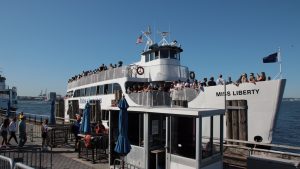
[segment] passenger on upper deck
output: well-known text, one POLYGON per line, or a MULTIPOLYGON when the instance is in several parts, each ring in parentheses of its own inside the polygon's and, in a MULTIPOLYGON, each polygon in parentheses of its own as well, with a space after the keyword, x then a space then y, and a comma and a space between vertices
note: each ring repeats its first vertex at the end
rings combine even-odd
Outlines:
POLYGON ((231 77, 229 76, 227 81, 226 84, 232 84, 233 83, 231 77))
POLYGON ((216 86, 216 82, 214 81, 214 77, 211 77, 207 84, 209 85, 207 86, 216 86))
POLYGON ((217 85, 224 85, 225 83, 223 77, 222 79, 222 74, 220 74, 218 80, 217 78, 217 83, 216 81, 217 85))
POLYGON ((257 81, 265 81, 266 79, 266 77, 265 72, 261 72, 260 76, 258 73, 257 76, 257 81))
POLYGON ((254 76, 254 73, 250 73, 249 82, 254 83, 255 85, 256 81, 256 80, 254 76))
POLYGON ((206 87, 207 85, 207 78, 204 78, 202 83, 201 84, 202 87, 206 87))
POLYGON ((247 74, 245 73, 242 74, 241 83, 247 83, 248 81, 247 74))

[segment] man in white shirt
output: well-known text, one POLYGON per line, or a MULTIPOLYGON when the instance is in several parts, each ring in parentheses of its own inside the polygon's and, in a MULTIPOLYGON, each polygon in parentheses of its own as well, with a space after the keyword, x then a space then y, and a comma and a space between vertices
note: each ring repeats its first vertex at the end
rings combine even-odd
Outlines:
POLYGON ((222 74, 220 74, 218 80, 217 78, 217 83, 216 81, 217 85, 224 85, 225 83, 224 79, 222 78, 222 74))

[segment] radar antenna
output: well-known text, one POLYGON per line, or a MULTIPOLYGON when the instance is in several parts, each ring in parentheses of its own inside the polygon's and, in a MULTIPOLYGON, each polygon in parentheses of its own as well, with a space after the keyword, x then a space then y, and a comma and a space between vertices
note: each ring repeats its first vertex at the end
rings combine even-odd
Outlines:
POLYGON ((147 39, 146 45, 145 46, 144 51, 148 50, 151 45, 153 44, 153 40, 151 38, 151 29, 149 25, 147 31, 142 31, 142 33, 147 39))
POLYGON ((160 34, 161 38, 162 36, 162 39, 159 43, 159 45, 166 46, 164 45, 169 45, 168 41, 166 39, 169 34, 169 32, 158 32, 158 34, 160 34))

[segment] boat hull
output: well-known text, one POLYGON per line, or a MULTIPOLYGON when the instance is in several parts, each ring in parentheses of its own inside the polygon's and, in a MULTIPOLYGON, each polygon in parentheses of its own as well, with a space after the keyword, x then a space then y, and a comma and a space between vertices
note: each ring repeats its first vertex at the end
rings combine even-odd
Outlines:
MULTIPOLYGON (((247 100, 247 118, 248 128, 247 126, 248 141, 254 141, 254 136, 261 136, 264 143, 272 143, 272 136, 276 121, 283 95, 286 81, 286 79, 280 79, 278 80, 274 80, 261 82, 251 83, 244 83, 237 86, 237 85, 232 84, 224 86, 218 86, 206 87, 201 90, 199 94, 195 99, 188 103, 188 107, 193 108, 225 108, 225 100, 247 100)), ((226 123, 225 123, 224 131, 226 131, 226 123)), ((224 132, 225 136, 226 139, 226 132, 224 132)), ((216 133, 216 137, 219 135, 216 133)), ((226 120, 226 117, 223 118, 226 120)), ((209 122, 206 123, 209 125, 209 122)))

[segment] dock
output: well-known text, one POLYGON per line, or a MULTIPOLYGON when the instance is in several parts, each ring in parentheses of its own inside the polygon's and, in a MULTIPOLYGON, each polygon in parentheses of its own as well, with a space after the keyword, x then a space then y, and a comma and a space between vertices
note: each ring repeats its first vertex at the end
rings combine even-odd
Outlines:
MULTIPOLYGON (((74 145, 72 142, 71 144, 57 147, 55 148, 48 147, 48 150, 43 151, 41 152, 45 155, 42 159, 50 159, 51 154, 52 152, 52 163, 51 165, 51 160, 43 160, 42 163, 43 168, 62 169, 74 169, 78 168, 83 169, 108 169, 109 167, 108 162, 106 161, 101 162, 93 163, 90 161, 80 158, 78 158, 78 152, 74 152, 74 145)), ((33 143, 29 138, 24 147, 24 148, 28 149, 32 149, 41 148, 42 143, 42 139, 34 139, 33 143)), ((16 144, 13 139, 9 142, 12 144, 10 147, 4 148, 0 148, 0 155, 2 155, 3 151, 7 150, 12 149, 12 150, 17 148, 16 144)), ((1 136, 0 142, 2 142, 2 138, 1 136)))

